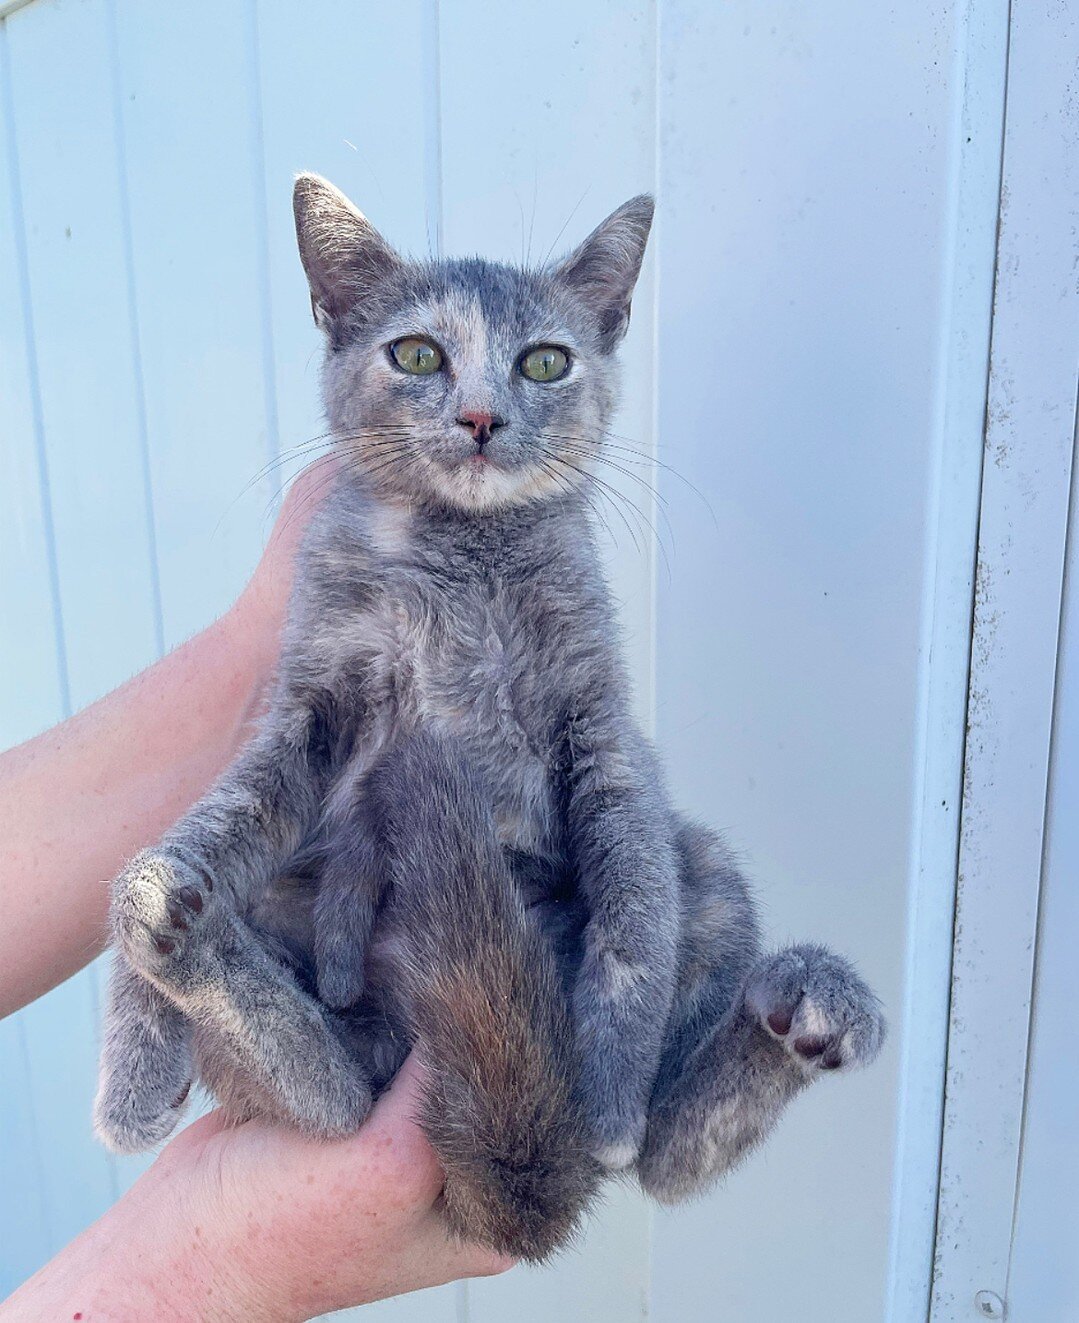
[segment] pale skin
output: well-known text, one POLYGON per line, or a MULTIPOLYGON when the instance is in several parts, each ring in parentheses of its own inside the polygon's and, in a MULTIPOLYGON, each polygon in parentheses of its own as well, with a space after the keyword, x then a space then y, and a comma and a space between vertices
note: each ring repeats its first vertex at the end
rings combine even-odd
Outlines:
MULTIPOLYGON (((511 1265, 503 1257, 450 1239, 437 1208, 443 1177, 436 1156, 413 1119, 422 1068, 410 1060, 356 1137, 331 1143, 314 1142, 259 1121, 228 1129, 216 1114, 203 1118, 173 1140, 127 1195, 0 1306, 0 1320, 81 1319, 88 1323, 119 1323, 152 1317, 166 1323, 219 1323, 227 1319, 283 1323, 464 1277, 493 1274, 511 1265)), ((0 888, 6 918, 0 929, 0 1017, 16 1010, 77 971, 105 947, 109 881, 136 850, 152 842, 207 788, 243 744, 273 672, 297 543, 326 476, 324 469, 302 476, 291 490, 257 571, 235 606, 205 631, 85 711, 0 757, 0 888)))

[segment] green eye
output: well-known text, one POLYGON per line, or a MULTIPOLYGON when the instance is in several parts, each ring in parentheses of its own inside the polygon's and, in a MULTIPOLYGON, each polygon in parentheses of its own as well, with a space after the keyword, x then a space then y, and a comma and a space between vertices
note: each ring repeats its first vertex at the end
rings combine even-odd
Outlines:
POLYGON ((402 370, 415 375, 429 375, 439 370, 443 363, 442 353, 433 343, 417 337, 406 337, 394 342, 390 347, 393 359, 402 370))
POLYGON ((553 345, 542 345, 529 351, 520 359, 519 369, 524 376, 531 380, 539 382, 548 382, 556 380, 565 374, 569 366, 569 357, 565 351, 553 345))

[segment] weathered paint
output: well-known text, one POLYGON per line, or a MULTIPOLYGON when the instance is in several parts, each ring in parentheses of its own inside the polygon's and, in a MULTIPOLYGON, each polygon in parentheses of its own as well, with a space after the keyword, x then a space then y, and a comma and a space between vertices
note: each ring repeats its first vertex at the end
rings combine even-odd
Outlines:
MULTIPOLYGON (((1066 1299, 1027 1280, 1026 1295, 1008 1298, 1013 1241, 1025 1224, 1016 1215, 1028 1073, 1028 1040, 1043 858, 1060 614, 1076 415, 1079 291, 1075 284, 1079 119, 1073 68, 1079 21, 1073 7, 1012 6, 998 252, 978 551, 938 1234, 932 1317, 934 1323, 985 1316, 975 1300, 980 1291, 999 1297, 1013 1323, 1061 1323, 1079 1316, 1079 1298, 1066 1299)), ((1050 1185, 1027 1179, 1026 1215, 1045 1220, 1051 1207, 1058 1236, 1069 1232, 1074 1247, 1079 1219, 1073 1184, 1069 1208, 1050 1185)), ((1068 726, 1059 726, 1057 756, 1067 768, 1075 752, 1066 745, 1068 726)), ((1039 1078, 1065 1083, 1047 1060, 1044 1044, 1039 1078)), ((1078 935, 1073 924, 1052 936, 1053 947, 1078 935)), ((1061 996, 1066 975, 1055 974, 1061 996)), ((1057 1103, 1042 1093, 1043 1109, 1057 1103)))

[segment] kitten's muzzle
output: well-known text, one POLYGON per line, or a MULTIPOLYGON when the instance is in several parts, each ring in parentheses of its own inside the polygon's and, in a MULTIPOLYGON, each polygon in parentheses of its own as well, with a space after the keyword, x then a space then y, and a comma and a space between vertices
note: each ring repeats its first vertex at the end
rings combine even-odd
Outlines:
POLYGON ((493 433, 496 429, 506 425, 506 419, 498 415, 487 412, 473 411, 466 411, 456 418, 456 424, 468 428, 477 444, 477 452, 482 452, 491 439, 493 433))

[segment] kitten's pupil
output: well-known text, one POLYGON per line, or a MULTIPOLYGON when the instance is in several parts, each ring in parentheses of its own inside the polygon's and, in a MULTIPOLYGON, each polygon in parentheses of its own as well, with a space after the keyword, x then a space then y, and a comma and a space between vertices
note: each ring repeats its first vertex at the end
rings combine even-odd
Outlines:
POLYGON ((569 366, 569 358, 565 351, 556 346, 540 346, 527 352, 523 357, 519 365, 522 375, 534 381, 544 382, 556 380, 565 374, 569 366))
POLYGON ((440 350, 433 344, 418 337, 406 337, 391 344, 391 355, 398 366, 403 370, 415 375, 429 375, 437 371, 442 366, 442 355, 440 350))

